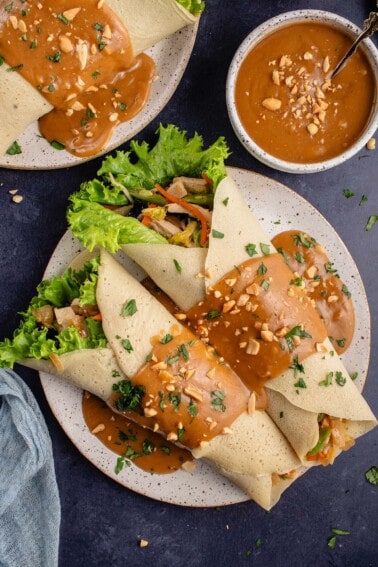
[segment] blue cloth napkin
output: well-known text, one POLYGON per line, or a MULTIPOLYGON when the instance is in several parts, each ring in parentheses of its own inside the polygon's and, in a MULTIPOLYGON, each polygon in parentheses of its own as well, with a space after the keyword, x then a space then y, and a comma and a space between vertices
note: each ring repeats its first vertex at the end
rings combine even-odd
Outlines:
POLYGON ((14 371, 0 369, 0 567, 55 567, 58 563, 58 555, 60 516, 60 503, 55 474, 51 442, 43 416, 33 395, 29 388, 14 371))

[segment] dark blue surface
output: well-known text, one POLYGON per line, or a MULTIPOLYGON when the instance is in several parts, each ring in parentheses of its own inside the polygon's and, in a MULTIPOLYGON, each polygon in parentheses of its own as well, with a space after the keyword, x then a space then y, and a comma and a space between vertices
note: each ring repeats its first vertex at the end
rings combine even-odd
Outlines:
MULTIPOLYGON (((101 473, 78 452, 58 425, 47 404, 36 373, 20 367, 16 369, 32 388, 46 418, 53 442, 57 476, 62 503, 60 567, 145 565, 197 567, 201 566, 246 565, 283 567, 328 566, 368 567, 378 565, 378 542, 377 515, 378 488, 367 483, 363 474, 373 465, 378 465, 378 429, 358 440, 354 448, 339 457, 331 468, 318 467, 294 483, 271 512, 267 513, 251 502, 217 509, 190 509, 156 502, 121 487, 101 473), (338 537, 335 550, 328 549, 327 542, 334 527, 350 531, 350 536, 338 537), (149 540, 149 546, 143 549, 138 547, 139 538, 149 540)), ((180 85, 164 110, 137 138, 151 140, 159 122, 176 124, 191 133, 198 130, 209 144, 220 135, 225 135, 232 152, 227 164, 258 172, 283 182, 312 203, 335 228, 349 249, 359 268, 367 293, 372 319, 372 351, 365 395, 374 412, 378 414, 378 335, 377 328, 378 294, 377 289, 378 225, 369 232, 363 231, 368 215, 378 213, 377 152, 362 151, 347 163, 327 172, 303 176, 277 172, 255 161, 237 141, 227 117, 224 92, 228 66, 236 49, 249 31, 268 18, 291 9, 314 8, 336 12, 360 26, 376 2, 331 0, 307 1, 238 0, 233 2, 207 0, 193 54, 180 85), (355 198, 347 199, 342 195, 346 187, 355 193, 355 198), (360 207, 359 200, 364 193, 369 201, 360 207)), ((51 253, 66 229, 65 213, 68 195, 78 188, 81 181, 94 177, 101 160, 95 160, 73 168, 47 172, 0 170, 0 272, 1 292, 0 311, 1 337, 10 336, 17 322, 16 313, 26 306, 40 280, 51 253), (15 188, 25 197, 20 205, 13 204, 8 191, 15 188)))

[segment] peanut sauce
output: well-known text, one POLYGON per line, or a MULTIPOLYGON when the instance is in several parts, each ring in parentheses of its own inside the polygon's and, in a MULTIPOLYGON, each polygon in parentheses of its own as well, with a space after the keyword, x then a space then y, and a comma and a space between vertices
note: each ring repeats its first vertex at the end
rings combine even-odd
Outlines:
MULTIPOLYGON (((194 448, 220 434, 226 434, 237 417, 248 408, 249 392, 229 366, 188 329, 184 328, 179 334, 164 337, 153 345, 152 357, 132 378, 132 385, 145 387, 146 393, 142 401, 140 414, 127 411, 122 414, 136 420, 139 424, 162 432, 169 441, 177 441, 187 448, 194 448)), ((114 409, 119 394, 115 394, 109 402, 110 407, 114 409)))
POLYGON ((300 361, 316 352, 317 344, 323 342, 327 336, 326 329, 314 308, 308 309, 310 300, 302 286, 298 286, 293 274, 284 262, 281 254, 276 253, 248 260, 224 276, 209 292, 204 302, 200 302, 186 314, 194 331, 209 341, 231 366, 249 389, 261 394, 265 382, 285 372, 295 360, 300 361))
POLYGON ((245 129, 254 142, 268 153, 280 159, 297 163, 314 163, 333 158, 347 150, 360 136, 367 124, 374 103, 375 87, 374 73, 362 50, 358 50, 331 82, 329 77, 338 62, 352 44, 352 40, 340 30, 326 24, 305 22, 291 24, 274 31, 252 48, 243 61, 236 80, 235 91, 236 110, 245 129))
POLYGON ((145 471, 160 474, 171 473, 181 468, 183 464, 193 459, 190 452, 165 440, 159 435, 142 427, 123 416, 112 411, 104 401, 93 395, 85 392, 83 396, 82 406, 84 419, 88 427, 107 448, 120 456, 129 455, 126 459, 145 471))
POLYGON ((316 242, 313 238, 298 231, 291 230, 281 233, 272 239, 272 244, 283 253, 290 269, 303 279, 307 292, 315 304, 317 310, 321 316, 327 329, 328 334, 337 353, 341 355, 350 345, 353 338, 355 323, 355 317, 353 304, 349 290, 340 278, 336 270, 330 261, 322 245, 316 242))
POLYGON ((18 72, 45 97, 54 109, 39 120, 40 132, 50 143, 79 157, 96 155, 107 143, 115 126, 132 118, 142 109, 149 97, 152 82, 155 76, 155 65, 152 59, 145 54, 134 56, 129 34, 121 21, 107 5, 96 0, 87 0, 83 6, 75 0, 65 0, 57 5, 48 1, 32 3, 15 0, 11 2, 0 1, 0 53, 13 71, 18 72))

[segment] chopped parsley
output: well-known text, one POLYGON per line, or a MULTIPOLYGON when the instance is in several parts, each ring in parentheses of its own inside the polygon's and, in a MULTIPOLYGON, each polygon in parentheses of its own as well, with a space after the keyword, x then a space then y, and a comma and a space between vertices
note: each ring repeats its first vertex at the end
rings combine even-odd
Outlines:
POLYGON ((113 391, 119 393, 120 397, 115 401, 115 407, 120 411, 131 411, 136 409, 140 405, 143 398, 145 394, 145 387, 142 385, 133 385, 130 380, 122 380, 117 383, 113 384, 113 391))
POLYGON ((344 386, 346 382, 346 378, 342 373, 341 371, 337 371, 335 374, 335 378, 336 382, 339 386, 344 386))
POLYGON ((333 263, 331 262, 327 262, 324 266, 327 273, 333 274, 337 274, 337 269, 333 268, 333 263))
POLYGON ((56 51, 53 55, 48 55, 47 58, 51 61, 55 63, 59 63, 61 60, 61 53, 60 51, 56 51))
POLYGON ((250 243, 245 246, 245 247, 247 254, 251 257, 258 254, 255 244, 250 243))
POLYGON ((129 353, 133 351, 133 348, 131 343, 129 339, 121 339, 121 343, 124 349, 129 353))
POLYGON ((343 536, 350 535, 350 532, 348 531, 337 528, 333 528, 332 527, 331 532, 336 535, 343 536))
POLYGON ((57 14, 57 19, 58 19, 63 23, 66 25, 69 25, 69 20, 63 15, 65 14, 57 14))
POLYGON ((348 199, 354 196, 355 194, 349 189, 344 189, 343 191, 343 195, 348 199))
POLYGON ((350 292, 345 284, 343 284, 342 287, 342 291, 346 296, 347 298, 351 298, 351 292, 350 292))
POLYGON ((142 447, 142 451, 144 455, 148 455, 152 453, 153 452, 155 447, 154 443, 150 440, 149 439, 145 439, 143 442, 142 447))
POLYGON ((223 390, 214 390, 212 391, 211 392, 211 404, 213 408, 217 411, 221 412, 225 412, 226 411, 226 407, 223 402, 224 402, 225 394, 223 390))
POLYGON ((292 338, 293 336, 297 336, 301 338, 312 338, 310 334, 303 330, 302 329, 300 325, 293 327, 285 336, 289 351, 292 352, 294 349, 294 343, 292 338))
POLYGON ((265 263, 261 263, 257 270, 257 274, 259 275, 263 275, 266 274, 267 270, 267 267, 263 264, 265 263))
POLYGON ((368 201, 368 197, 366 195, 362 195, 361 200, 360 198, 359 206, 363 205, 364 203, 368 201))
POLYGON ((298 356, 295 356, 293 360, 293 362, 289 367, 289 368, 294 370, 294 377, 296 378, 298 373, 305 373, 305 370, 303 364, 299 363, 298 358, 298 356))
POLYGON ((350 374, 350 377, 352 381, 355 381, 358 377, 358 372, 352 372, 354 373, 350 374))
POLYGON ((264 243, 260 243, 260 249, 263 255, 269 255, 270 253, 270 245, 264 243))
POLYGON ((60 142, 56 140, 52 140, 50 143, 50 144, 54 149, 59 150, 63 150, 65 149, 65 145, 60 142))
POLYGON ((296 286, 301 287, 303 286, 303 278, 300 276, 292 279, 291 279, 289 283, 296 286))
POLYGON ((319 384, 320 386, 327 387, 331 385, 332 384, 333 376, 333 372, 328 372, 325 379, 320 381, 319 384))
POLYGON ((224 233, 221 232, 216 230, 217 229, 212 229, 212 234, 213 238, 222 239, 224 238, 224 233))
POLYGON ((196 405, 193 399, 190 399, 188 407, 188 412, 191 417, 193 417, 197 416, 198 412, 197 406, 196 405))
POLYGON ((182 345, 179 345, 177 350, 178 350, 179 355, 186 361, 188 361, 190 357, 189 354, 189 353, 185 344, 180 344, 182 345))
POLYGON ((371 484, 377 486, 378 484, 378 469, 376 466, 372 466, 367 472, 366 470, 365 476, 366 480, 371 484))
POLYGON ((307 387, 306 383, 302 377, 294 384, 295 387, 300 388, 307 388, 307 387))
POLYGON ((227 206, 229 201, 229 197, 226 197, 222 202, 224 206, 227 206))
POLYGON ((346 339, 344 338, 340 339, 337 339, 336 342, 339 347, 342 348, 346 345, 345 344, 346 339))
POLYGON ((206 315, 204 318, 207 320, 211 320, 220 317, 222 314, 223 313, 219 310, 210 310, 206 315))
POLYGON ((20 146, 17 141, 14 141, 11 145, 7 150, 6 153, 9 155, 14 155, 21 154, 22 152, 22 150, 20 146))
POLYGON ((295 244, 298 246, 302 245, 303 246, 307 248, 315 247, 314 246, 316 242, 317 241, 313 238, 308 238, 302 233, 293 236, 295 244))
POLYGON ((113 370, 112 373, 112 377, 120 377, 120 372, 117 370, 113 370))
POLYGON ((160 341, 161 344, 166 344, 173 340, 173 336, 171 334, 167 333, 160 341))
POLYGON ((267 291, 269 289, 270 285, 269 281, 265 279, 263 279, 260 284, 260 287, 265 291, 267 291))
POLYGON ((181 403, 181 394, 179 393, 171 392, 170 394, 169 392, 168 398, 170 402, 173 406, 174 407, 174 411, 177 411, 181 403))
POLYGON ((171 452, 169 447, 165 445, 161 445, 160 448, 160 450, 166 454, 168 454, 169 456, 170 452, 171 452))
POLYGON ((373 215, 369 216, 367 223, 365 226, 365 231, 369 231, 373 228, 374 224, 378 221, 378 215, 373 215))
POLYGON ((295 259, 300 263, 304 263, 305 261, 305 259, 302 253, 296 253, 295 255, 295 259))
POLYGON ((178 261, 175 259, 174 258, 173 262, 175 266, 176 270, 178 273, 182 273, 182 268, 178 261))
POLYGON ((125 317, 134 315, 137 311, 136 299, 131 299, 123 305, 122 312, 122 316, 125 317))

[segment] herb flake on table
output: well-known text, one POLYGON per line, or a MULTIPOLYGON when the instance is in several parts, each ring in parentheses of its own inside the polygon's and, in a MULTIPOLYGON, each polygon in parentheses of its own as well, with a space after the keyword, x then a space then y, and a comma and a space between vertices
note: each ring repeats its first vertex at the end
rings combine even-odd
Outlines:
POLYGON ((349 189, 344 189, 343 191, 343 195, 348 199, 355 196, 354 192, 353 192, 349 189))
POLYGON ((365 472, 365 477, 368 482, 373 485, 377 486, 378 484, 378 467, 374 466, 372 466, 369 470, 365 472))
POLYGON ((365 231, 369 231, 373 228, 374 224, 378 221, 378 215, 370 215, 364 229, 365 231))

